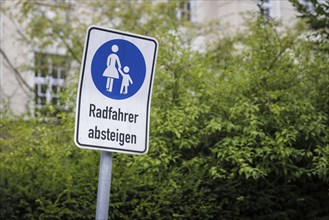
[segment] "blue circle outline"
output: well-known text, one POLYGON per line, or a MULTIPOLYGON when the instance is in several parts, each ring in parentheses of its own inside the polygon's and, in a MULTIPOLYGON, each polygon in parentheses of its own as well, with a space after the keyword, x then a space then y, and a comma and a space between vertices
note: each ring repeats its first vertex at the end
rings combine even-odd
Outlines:
MULTIPOLYGON (((140 50, 132 43, 126 40, 120 39, 115 39, 106 42, 99 47, 95 53, 94 57, 92 58, 91 69, 92 80, 99 91, 105 96, 112 99, 121 100, 126 99, 132 96, 137 93, 143 84, 145 79, 146 73, 146 67, 145 60, 140 50), (115 54, 119 57, 121 65, 122 72, 125 66, 127 66, 130 68, 128 73, 133 83, 128 86, 128 94, 120 94, 122 80, 122 76, 119 72, 119 79, 113 79, 113 88, 112 92, 106 91, 106 85, 107 77, 103 76, 103 72, 107 67, 107 59, 110 54, 114 53, 111 49, 113 45, 117 45, 119 49, 115 54)), ((118 65, 115 66, 118 68, 118 65)))

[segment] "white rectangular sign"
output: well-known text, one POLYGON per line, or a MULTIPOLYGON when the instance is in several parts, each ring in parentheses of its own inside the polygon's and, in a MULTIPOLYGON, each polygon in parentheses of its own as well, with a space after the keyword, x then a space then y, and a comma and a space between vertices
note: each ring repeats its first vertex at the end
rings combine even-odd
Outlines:
POLYGON ((91 26, 87 32, 78 91, 77 102, 75 126, 75 142, 78 147, 105 151, 118 152, 132 154, 147 154, 148 148, 149 128, 151 95, 158 47, 158 43, 154 38, 95 26, 91 26))

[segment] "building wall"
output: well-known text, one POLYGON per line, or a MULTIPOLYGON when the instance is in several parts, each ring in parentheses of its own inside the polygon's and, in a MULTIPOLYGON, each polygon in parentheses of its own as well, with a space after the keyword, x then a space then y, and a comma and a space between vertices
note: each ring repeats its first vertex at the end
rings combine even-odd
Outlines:
POLYGON ((280 8, 281 14, 280 19, 281 19, 284 26, 289 26, 297 22, 297 13, 294 9, 292 5, 289 1, 280 1, 280 8))
MULTIPOLYGON (((19 40, 19 33, 22 29, 22 27, 8 18, 5 14, 1 12, 0 17, 0 48, 5 54, 1 53, 0 56, 0 108, 8 107, 18 114, 25 113, 31 106, 30 100, 33 99, 33 85, 34 75, 29 71, 24 70, 26 63, 33 62, 29 47, 21 47, 19 40), (21 73, 19 78, 18 73, 21 73)), ((5 1, 0 4, 2 9, 3 9, 16 3, 13 1, 5 1)), ((9 13, 18 13, 18 9, 9 13)))
MULTIPOLYGON (((255 0, 222 0, 220 1, 192 1, 192 10, 194 9, 197 11, 191 14, 194 16, 192 21, 199 22, 205 22, 211 20, 218 21, 224 25, 226 24, 232 28, 232 32, 243 28, 244 21, 243 16, 248 12, 259 12, 259 9, 255 0)), ((288 0, 272 0, 268 2, 271 9, 271 17, 282 20, 283 24, 290 25, 297 20, 296 17, 297 14, 292 5, 288 0)))
POLYGON ((257 7, 254 1, 250 0, 225 0, 221 1, 207 1, 205 2, 201 1, 197 1, 197 10, 196 21, 201 22, 205 22, 209 20, 213 20, 218 21, 222 24, 228 24, 233 27, 236 28, 240 27, 243 23, 242 13, 249 11, 256 11, 257 7))

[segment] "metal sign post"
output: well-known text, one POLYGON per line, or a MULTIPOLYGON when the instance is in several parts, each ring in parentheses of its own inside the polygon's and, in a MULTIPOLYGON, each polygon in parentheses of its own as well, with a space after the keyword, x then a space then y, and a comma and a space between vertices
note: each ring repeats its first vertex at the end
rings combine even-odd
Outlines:
POLYGON ((112 176, 112 161, 113 157, 111 152, 101 151, 100 162, 99 178, 98 183, 97 204, 96 211, 96 220, 106 220, 108 219, 108 215, 110 200, 111 174, 112 176))

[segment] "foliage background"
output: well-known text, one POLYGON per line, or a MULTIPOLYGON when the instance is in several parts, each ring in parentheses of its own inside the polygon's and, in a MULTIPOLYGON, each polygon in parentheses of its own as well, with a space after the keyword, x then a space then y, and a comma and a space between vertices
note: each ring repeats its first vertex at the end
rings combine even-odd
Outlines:
POLYGON ((293 29, 286 30, 277 22, 253 15, 248 15, 246 32, 227 37, 217 33, 221 26, 210 24, 205 28, 179 20, 173 19, 175 4, 160 4, 152 5, 148 3, 122 5, 115 1, 110 1, 99 8, 99 2, 89 2, 94 11, 91 21, 83 22, 78 18, 72 18, 72 25, 67 25, 62 18, 63 11, 73 9, 54 8, 55 18, 47 19, 41 6, 31 1, 20 1, 18 5, 21 9, 18 19, 32 18, 27 24, 25 40, 41 50, 53 43, 53 39, 59 39, 60 46, 66 47, 73 65, 71 70, 74 74, 62 97, 71 107, 69 111, 58 112, 51 106, 45 106, 46 117, 15 116, 3 109, 1 117, 0 156, 0 219, 93 219, 96 204, 99 152, 79 149, 73 144, 74 110, 76 83, 85 31, 87 26, 95 21, 99 24, 152 36, 158 39, 160 45, 154 85, 151 112, 150 151, 147 155, 137 156, 118 154, 114 155, 109 219, 329 219, 328 171, 329 167, 329 104, 328 53, 314 46, 314 42, 307 40, 304 34, 307 27, 302 22, 293 29), (201 34, 210 34, 217 39, 207 46, 205 51, 193 50, 193 39, 201 34), (148 19, 141 19, 147 13, 148 19), (96 12, 105 16, 99 17, 96 12))

